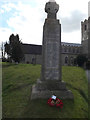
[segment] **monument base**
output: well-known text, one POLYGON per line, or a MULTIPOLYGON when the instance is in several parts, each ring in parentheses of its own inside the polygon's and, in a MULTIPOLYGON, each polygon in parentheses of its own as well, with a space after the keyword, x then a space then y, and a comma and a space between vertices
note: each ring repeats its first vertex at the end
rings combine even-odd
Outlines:
POLYGON ((46 81, 46 82, 38 80, 36 85, 33 85, 32 88, 31 99, 41 99, 39 98, 44 99, 49 98, 53 95, 55 95, 59 98, 64 99, 74 99, 74 97, 71 91, 66 89, 65 82, 57 81, 55 81, 51 80, 54 81, 49 84, 46 83, 50 83, 46 81))

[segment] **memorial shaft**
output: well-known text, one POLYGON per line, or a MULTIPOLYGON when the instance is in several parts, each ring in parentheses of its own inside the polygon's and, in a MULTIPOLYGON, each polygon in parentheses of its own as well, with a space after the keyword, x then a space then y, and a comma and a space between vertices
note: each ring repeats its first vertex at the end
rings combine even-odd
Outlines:
POLYGON ((43 43, 42 50, 42 75, 41 80, 61 80, 61 24, 59 24, 59 20, 56 19, 56 14, 59 8, 58 4, 55 3, 57 2, 52 2, 50 3, 51 2, 47 3, 45 7, 45 11, 47 12, 47 20, 46 18, 45 23, 43 29, 43 41, 42 45, 43 43))

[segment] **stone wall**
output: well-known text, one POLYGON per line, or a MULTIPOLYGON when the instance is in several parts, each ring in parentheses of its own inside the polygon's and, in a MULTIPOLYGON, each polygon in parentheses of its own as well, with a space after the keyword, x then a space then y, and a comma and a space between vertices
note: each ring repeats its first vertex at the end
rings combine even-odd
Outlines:
POLYGON ((25 58, 24 62, 26 63, 35 64, 41 64, 42 56, 40 55, 30 54, 25 54, 25 56, 24 54, 25 58))
POLYGON ((88 55, 88 39, 83 41, 82 42, 82 54, 88 55))

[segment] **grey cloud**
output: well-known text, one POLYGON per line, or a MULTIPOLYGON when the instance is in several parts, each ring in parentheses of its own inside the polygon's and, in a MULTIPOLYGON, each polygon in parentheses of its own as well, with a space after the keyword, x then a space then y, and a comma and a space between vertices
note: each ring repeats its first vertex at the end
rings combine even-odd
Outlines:
POLYGON ((81 11, 76 10, 72 12, 70 17, 63 17, 65 18, 60 17, 61 21, 62 28, 62 32, 72 32, 78 30, 80 30, 81 21, 85 19, 87 19, 87 15, 81 12, 81 11))

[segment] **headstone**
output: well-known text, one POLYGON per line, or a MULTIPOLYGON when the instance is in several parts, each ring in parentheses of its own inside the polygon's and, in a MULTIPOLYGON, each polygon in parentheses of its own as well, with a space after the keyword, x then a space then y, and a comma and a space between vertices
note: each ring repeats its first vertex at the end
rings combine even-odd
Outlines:
POLYGON ((73 95, 71 91, 66 89, 65 81, 64 83, 61 79, 62 74, 61 76, 61 25, 57 19, 56 13, 57 13, 59 9, 59 5, 55 2, 50 2, 51 0, 47 3, 46 2, 45 11, 47 14, 47 19, 45 21, 43 29, 43 34, 42 57, 42 65, 41 76, 40 80, 37 80, 37 82, 34 86, 33 84, 32 90, 31 99, 44 98, 49 98, 53 95, 55 95, 60 98, 65 99, 73 99, 73 95))

